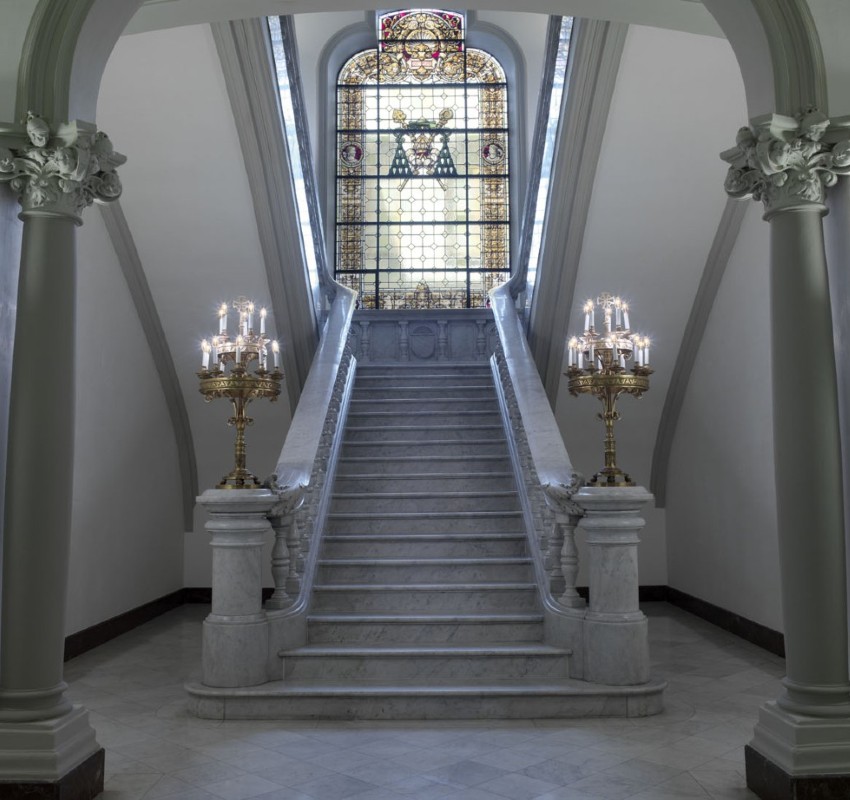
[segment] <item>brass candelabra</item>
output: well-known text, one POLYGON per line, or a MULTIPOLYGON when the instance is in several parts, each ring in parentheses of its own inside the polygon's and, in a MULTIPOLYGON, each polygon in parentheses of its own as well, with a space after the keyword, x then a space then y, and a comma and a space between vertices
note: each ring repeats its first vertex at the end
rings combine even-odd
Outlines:
POLYGON ((238 314, 238 334, 232 338, 228 332, 229 306, 223 303, 219 310, 219 334, 202 341, 202 369, 197 373, 200 380, 200 390, 207 403, 218 397, 230 400, 234 413, 226 423, 236 428, 234 469, 216 486, 223 489, 255 489, 261 486, 260 482, 246 467, 245 428, 253 423, 253 419, 245 414, 251 400, 262 398, 276 401, 280 393, 280 386, 283 375, 279 365, 279 343, 266 337, 266 308, 259 310, 259 334, 254 331, 255 304, 241 296, 231 306, 238 314), (269 369, 269 343, 272 351, 273 369, 269 369))
POLYGON ((618 398, 624 393, 639 398, 649 389, 649 377, 653 371, 649 366, 650 339, 630 331, 629 306, 618 297, 603 292, 595 303, 590 299, 584 304, 585 321, 583 334, 568 341, 568 388, 571 395, 590 394, 602 401, 603 409, 597 416, 605 424, 604 455, 604 467, 589 481, 590 485, 603 486, 633 486, 630 476, 617 467, 614 423, 621 418, 616 406, 618 398), (597 307, 602 311, 603 329, 597 332, 595 322, 597 307), (629 372, 627 361, 634 362, 629 372))

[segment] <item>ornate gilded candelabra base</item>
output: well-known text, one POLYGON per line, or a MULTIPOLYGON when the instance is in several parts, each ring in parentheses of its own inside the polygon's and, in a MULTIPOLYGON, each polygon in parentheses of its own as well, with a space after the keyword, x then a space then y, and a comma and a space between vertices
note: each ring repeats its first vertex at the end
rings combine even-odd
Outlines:
POLYGON ((282 372, 276 368, 272 373, 260 368, 253 374, 248 373, 243 365, 233 365, 229 374, 216 367, 211 370, 202 370, 197 373, 200 380, 200 391, 208 403, 215 398, 228 398, 233 406, 234 415, 228 419, 227 424, 236 428, 235 453, 235 467, 216 487, 220 489, 256 489, 261 487, 261 483, 246 467, 245 428, 253 423, 253 419, 246 415, 246 408, 253 399, 266 398, 275 401, 280 393, 280 382, 283 376, 282 372))
POLYGON ((587 393, 600 399, 604 410, 596 415, 605 424, 605 466, 588 481, 590 486, 618 487, 635 485, 630 476, 616 465, 616 444, 614 434, 614 423, 620 419, 620 415, 616 408, 616 402, 620 395, 626 393, 638 398, 649 389, 649 376, 654 371, 646 366, 635 365, 629 373, 624 367, 614 366, 612 357, 606 352, 603 369, 570 367, 566 374, 569 379, 568 390, 574 396, 587 393))

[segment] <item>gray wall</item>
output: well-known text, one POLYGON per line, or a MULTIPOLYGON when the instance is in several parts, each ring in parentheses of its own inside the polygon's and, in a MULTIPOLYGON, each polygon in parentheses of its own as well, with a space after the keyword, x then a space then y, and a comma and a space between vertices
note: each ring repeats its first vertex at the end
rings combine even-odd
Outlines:
POLYGON ((776 630, 782 630, 774 477, 770 334, 768 225, 761 220, 761 205, 751 202, 724 276, 696 360, 674 440, 668 475, 667 541, 669 585, 776 630))

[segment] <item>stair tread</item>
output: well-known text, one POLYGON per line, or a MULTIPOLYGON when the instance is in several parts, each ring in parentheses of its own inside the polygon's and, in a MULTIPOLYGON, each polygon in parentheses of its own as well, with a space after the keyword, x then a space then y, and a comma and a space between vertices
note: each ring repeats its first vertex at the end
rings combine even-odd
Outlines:
POLYGON ((325 566, 370 566, 375 565, 398 566, 406 565, 427 566, 436 566, 455 565, 464 566, 481 564, 482 565, 490 565, 529 564, 533 562, 529 557, 516 556, 518 557, 485 556, 477 558, 459 557, 433 558, 387 558, 379 557, 357 558, 321 558, 319 564, 325 566))
POLYGON ((431 517, 438 518, 452 517, 465 518, 484 517, 521 516, 521 510, 501 510, 491 511, 437 511, 415 512, 341 512, 333 511, 328 514, 328 518, 339 519, 344 519, 348 518, 361 520, 366 519, 409 518, 427 518, 431 517))
POLYGON ((516 496, 518 492, 514 489, 487 491, 482 490, 472 491, 444 491, 434 490, 417 492, 413 491, 397 492, 336 492, 332 495, 334 499, 392 499, 437 497, 444 498, 497 497, 516 496))
POLYGON ((402 540, 415 542, 436 541, 488 541, 495 540, 499 541, 525 539, 525 532, 477 532, 475 533, 418 533, 414 534, 402 533, 337 534, 327 534, 323 537, 323 541, 341 542, 364 541, 397 541, 402 540))
POLYGON ((321 614, 312 614, 307 618, 310 622, 333 623, 361 623, 436 624, 479 624, 544 622, 544 615, 535 613, 518 613, 512 614, 484 613, 459 615, 455 614, 446 615, 424 614, 401 614, 397 612, 390 614, 335 613, 321 614))
POLYGON ((469 585, 453 583, 427 583, 415 584, 411 583, 395 584, 358 583, 340 584, 314 584, 314 591, 329 591, 333 592, 348 591, 373 592, 378 591, 406 591, 410 592, 423 591, 438 591, 445 592, 458 591, 479 592, 487 590, 536 590, 536 583, 530 582, 494 582, 478 582, 469 585))
POLYGON ((513 473, 509 471, 502 472, 451 472, 429 473, 365 473, 337 474, 337 479, 348 480, 352 479, 367 480, 402 480, 415 479, 419 480, 426 479, 460 479, 464 478, 481 479, 491 479, 513 477, 513 473))
MULTIPOLYGON (((486 696, 508 696, 520 694, 524 696, 620 696, 629 697, 655 694, 666 687, 666 681, 653 680, 642 686, 614 686, 594 683, 568 678, 543 681, 535 679, 525 682, 521 679, 492 680, 460 684, 389 684, 385 682, 360 682, 356 684, 323 683, 314 681, 271 681, 256 687, 248 687, 242 690, 244 695, 257 698, 281 696, 349 696, 374 697, 435 696, 475 697, 486 696)), ((232 690, 225 688, 210 687, 200 684, 192 684, 191 688, 194 693, 200 696, 212 697, 228 695, 232 690)))
POLYGON ((376 644, 369 646, 340 644, 330 645, 310 645, 281 651, 277 654, 282 657, 302 656, 313 657, 322 657, 331 656, 364 658, 372 656, 404 658, 414 656, 419 657, 527 656, 559 656, 572 655, 570 650, 532 642, 503 644, 469 645, 435 644, 395 645, 376 644))

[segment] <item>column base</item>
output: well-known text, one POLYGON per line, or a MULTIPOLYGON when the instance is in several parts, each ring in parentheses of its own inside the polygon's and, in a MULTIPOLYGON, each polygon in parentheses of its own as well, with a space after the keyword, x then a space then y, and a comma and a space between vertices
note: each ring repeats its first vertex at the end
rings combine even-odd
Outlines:
POLYGON ((258 620, 245 622, 220 622, 212 614, 203 623, 202 681, 205 686, 229 688, 262 684, 268 682, 269 634, 268 622, 264 614, 258 620))
POLYGON ((0 722, 0 797, 7 798, 25 797, 29 800, 52 798, 59 800, 90 800, 103 789, 103 774, 104 752, 97 742, 86 711, 82 706, 74 706, 68 714, 54 719, 32 722, 0 722))
POLYGON ((810 799, 829 800, 850 797, 850 717, 815 717, 792 714, 780 707, 776 701, 769 701, 762 706, 752 742, 746 749, 746 772, 748 786, 764 800, 806 800, 810 799))
POLYGON ((850 774, 842 775, 791 775, 748 744, 745 749, 746 778, 748 788, 763 800, 844 800, 850 796, 850 774))

